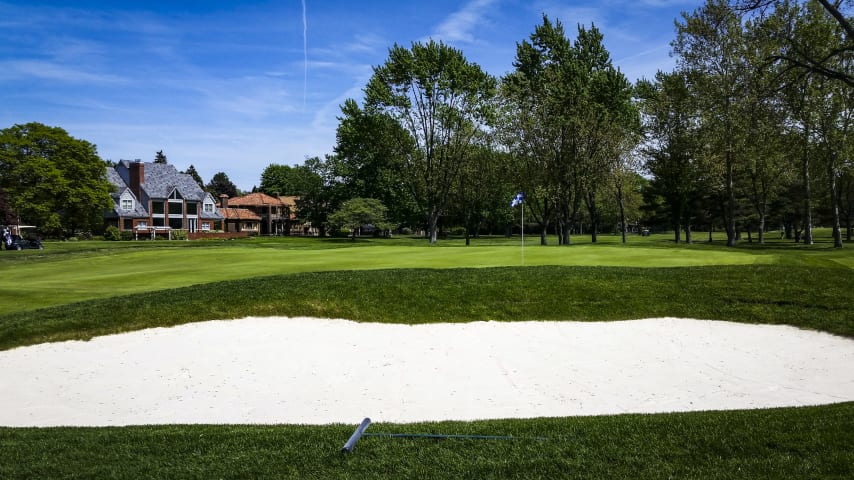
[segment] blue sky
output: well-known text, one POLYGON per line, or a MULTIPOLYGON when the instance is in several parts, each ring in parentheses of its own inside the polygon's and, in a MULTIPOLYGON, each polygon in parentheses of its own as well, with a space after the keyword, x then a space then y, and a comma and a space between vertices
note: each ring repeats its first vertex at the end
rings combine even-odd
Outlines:
POLYGON ((62 127, 73 136, 96 144, 101 158, 153 160, 156 151, 163 150, 171 164, 182 170, 193 164, 207 183, 216 172, 224 171, 239 188, 247 190, 260 183, 260 173, 271 163, 291 165, 333 152, 339 107, 348 98, 362 99, 362 91, 375 66, 382 64, 394 42, 409 47, 413 41, 440 40, 461 50, 468 59, 497 77, 511 71, 517 42, 527 39, 544 14, 563 23, 572 38, 578 24, 594 24, 601 30, 614 62, 632 81, 674 68, 669 44, 674 37, 674 21, 682 11, 693 11, 702 3, 698 0, 574 1, 538 0, 400 1, 289 0, 251 1, 182 0, 164 1, 80 0, 60 2, 32 0, 12 3, 0 0, 0 129, 32 121, 62 127))

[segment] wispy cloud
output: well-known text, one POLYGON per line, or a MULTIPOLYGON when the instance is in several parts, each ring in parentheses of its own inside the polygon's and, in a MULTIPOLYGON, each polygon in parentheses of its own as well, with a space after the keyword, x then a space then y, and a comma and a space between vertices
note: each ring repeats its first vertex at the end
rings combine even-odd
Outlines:
POLYGON ((474 28, 481 22, 496 2, 498 0, 474 0, 466 4, 462 9, 452 14, 435 29, 434 38, 442 40, 449 43, 457 42, 472 43, 475 38, 473 32, 474 28))
POLYGON ((11 61, 0 62, 0 78, 7 80, 47 80, 79 84, 98 85, 127 83, 127 79, 117 75, 82 70, 76 67, 48 61, 32 60, 15 60, 11 61))

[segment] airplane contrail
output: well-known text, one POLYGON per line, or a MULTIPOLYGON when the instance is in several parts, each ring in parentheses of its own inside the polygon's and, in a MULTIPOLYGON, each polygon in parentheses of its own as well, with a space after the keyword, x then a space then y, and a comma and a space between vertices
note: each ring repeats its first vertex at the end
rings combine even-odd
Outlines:
POLYGON ((303 111, 305 111, 306 100, 307 92, 307 72, 308 68, 307 39, 307 23, 306 8, 306 4, 305 0, 302 0, 302 11, 303 29, 304 51, 304 81, 303 104, 303 111))

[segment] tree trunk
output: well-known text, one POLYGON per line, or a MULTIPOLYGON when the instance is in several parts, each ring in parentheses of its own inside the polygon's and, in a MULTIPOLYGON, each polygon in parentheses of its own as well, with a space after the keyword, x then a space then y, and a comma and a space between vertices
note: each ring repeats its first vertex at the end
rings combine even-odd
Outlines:
POLYGON ((734 162, 732 146, 728 146, 728 150, 726 154, 726 184, 727 200, 725 218, 726 222, 725 226, 727 235, 727 246, 732 247, 736 246, 737 240, 735 222, 735 214, 736 206, 734 182, 734 162))
POLYGON ((759 212, 758 240, 759 244, 765 244, 765 236, 766 222, 764 209, 759 212))
POLYGON ((541 224, 542 228, 540 236, 540 245, 544 246, 548 245, 548 229, 550 222, 551 221, 546 220, 541 224))
POLYGON ((431 245, 436 243, 438 238, 438 224, 439 212, 436 210, 430 212, 428 220, 428 232, 429 242, 431 245))
POLYGON ((571 245, 571 222, 564 222, 562 225, 562 245, 571 245))
POLYGON ((687 221, 685 225, 685 243, 687 244, 691 244, 692 242, 692 236, 691 234, 692 230, 691 229, 691 225, 690 221, 687 221))
POLYGON ((811 202, 811 192, 809 168, 809 140, 810 130, 808 125, 805 126, 804 147, 802 162, 802 173, 804 192, 804 222, 803 243, 809 245, 813 245, 812 225, 811 202))
POLYGON ((834 165, 835 166, 836 152, 832 152, 830 160, 828 162, 828 173, 831 201, 832 225, 834 248, 842 248, 843 246, 840 224, 839 205, 837 187, 837 182, 834 165))
POLYGON ((591 243, 597 243, 597 238, 599 223, 599 215, 595 197, 595 193, 587 195, 586 203, 587 203, 588 212, 590 216, 591 224, 591 243))
POLYGON ((620 184, 617 189, 618 202, 620 219, 620 223, 621 237, 622 243, 627 243, 627 226, 626 222, 624 200, 622 192, 622 187, 620 184))

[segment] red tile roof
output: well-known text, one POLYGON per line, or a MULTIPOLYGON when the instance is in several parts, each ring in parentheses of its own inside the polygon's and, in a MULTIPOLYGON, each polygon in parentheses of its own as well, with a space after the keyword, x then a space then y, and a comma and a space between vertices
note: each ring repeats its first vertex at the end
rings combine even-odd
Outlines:
POLYGON ((227 220, 252 220, 259 221, 262 219, 260 217, 251 211, 243 208, 221 208, 219 209, 223 216, 227 220))
POLYGON ((290 196, 275 197, 259 192, 246 194, 245 196, 232 198, 228 200, 228 205, 245 206, 266 206, 270 205, 274 206, 279 205, 279 206, 292 207, 295 205, 295 200, 300 197, 290 196))

